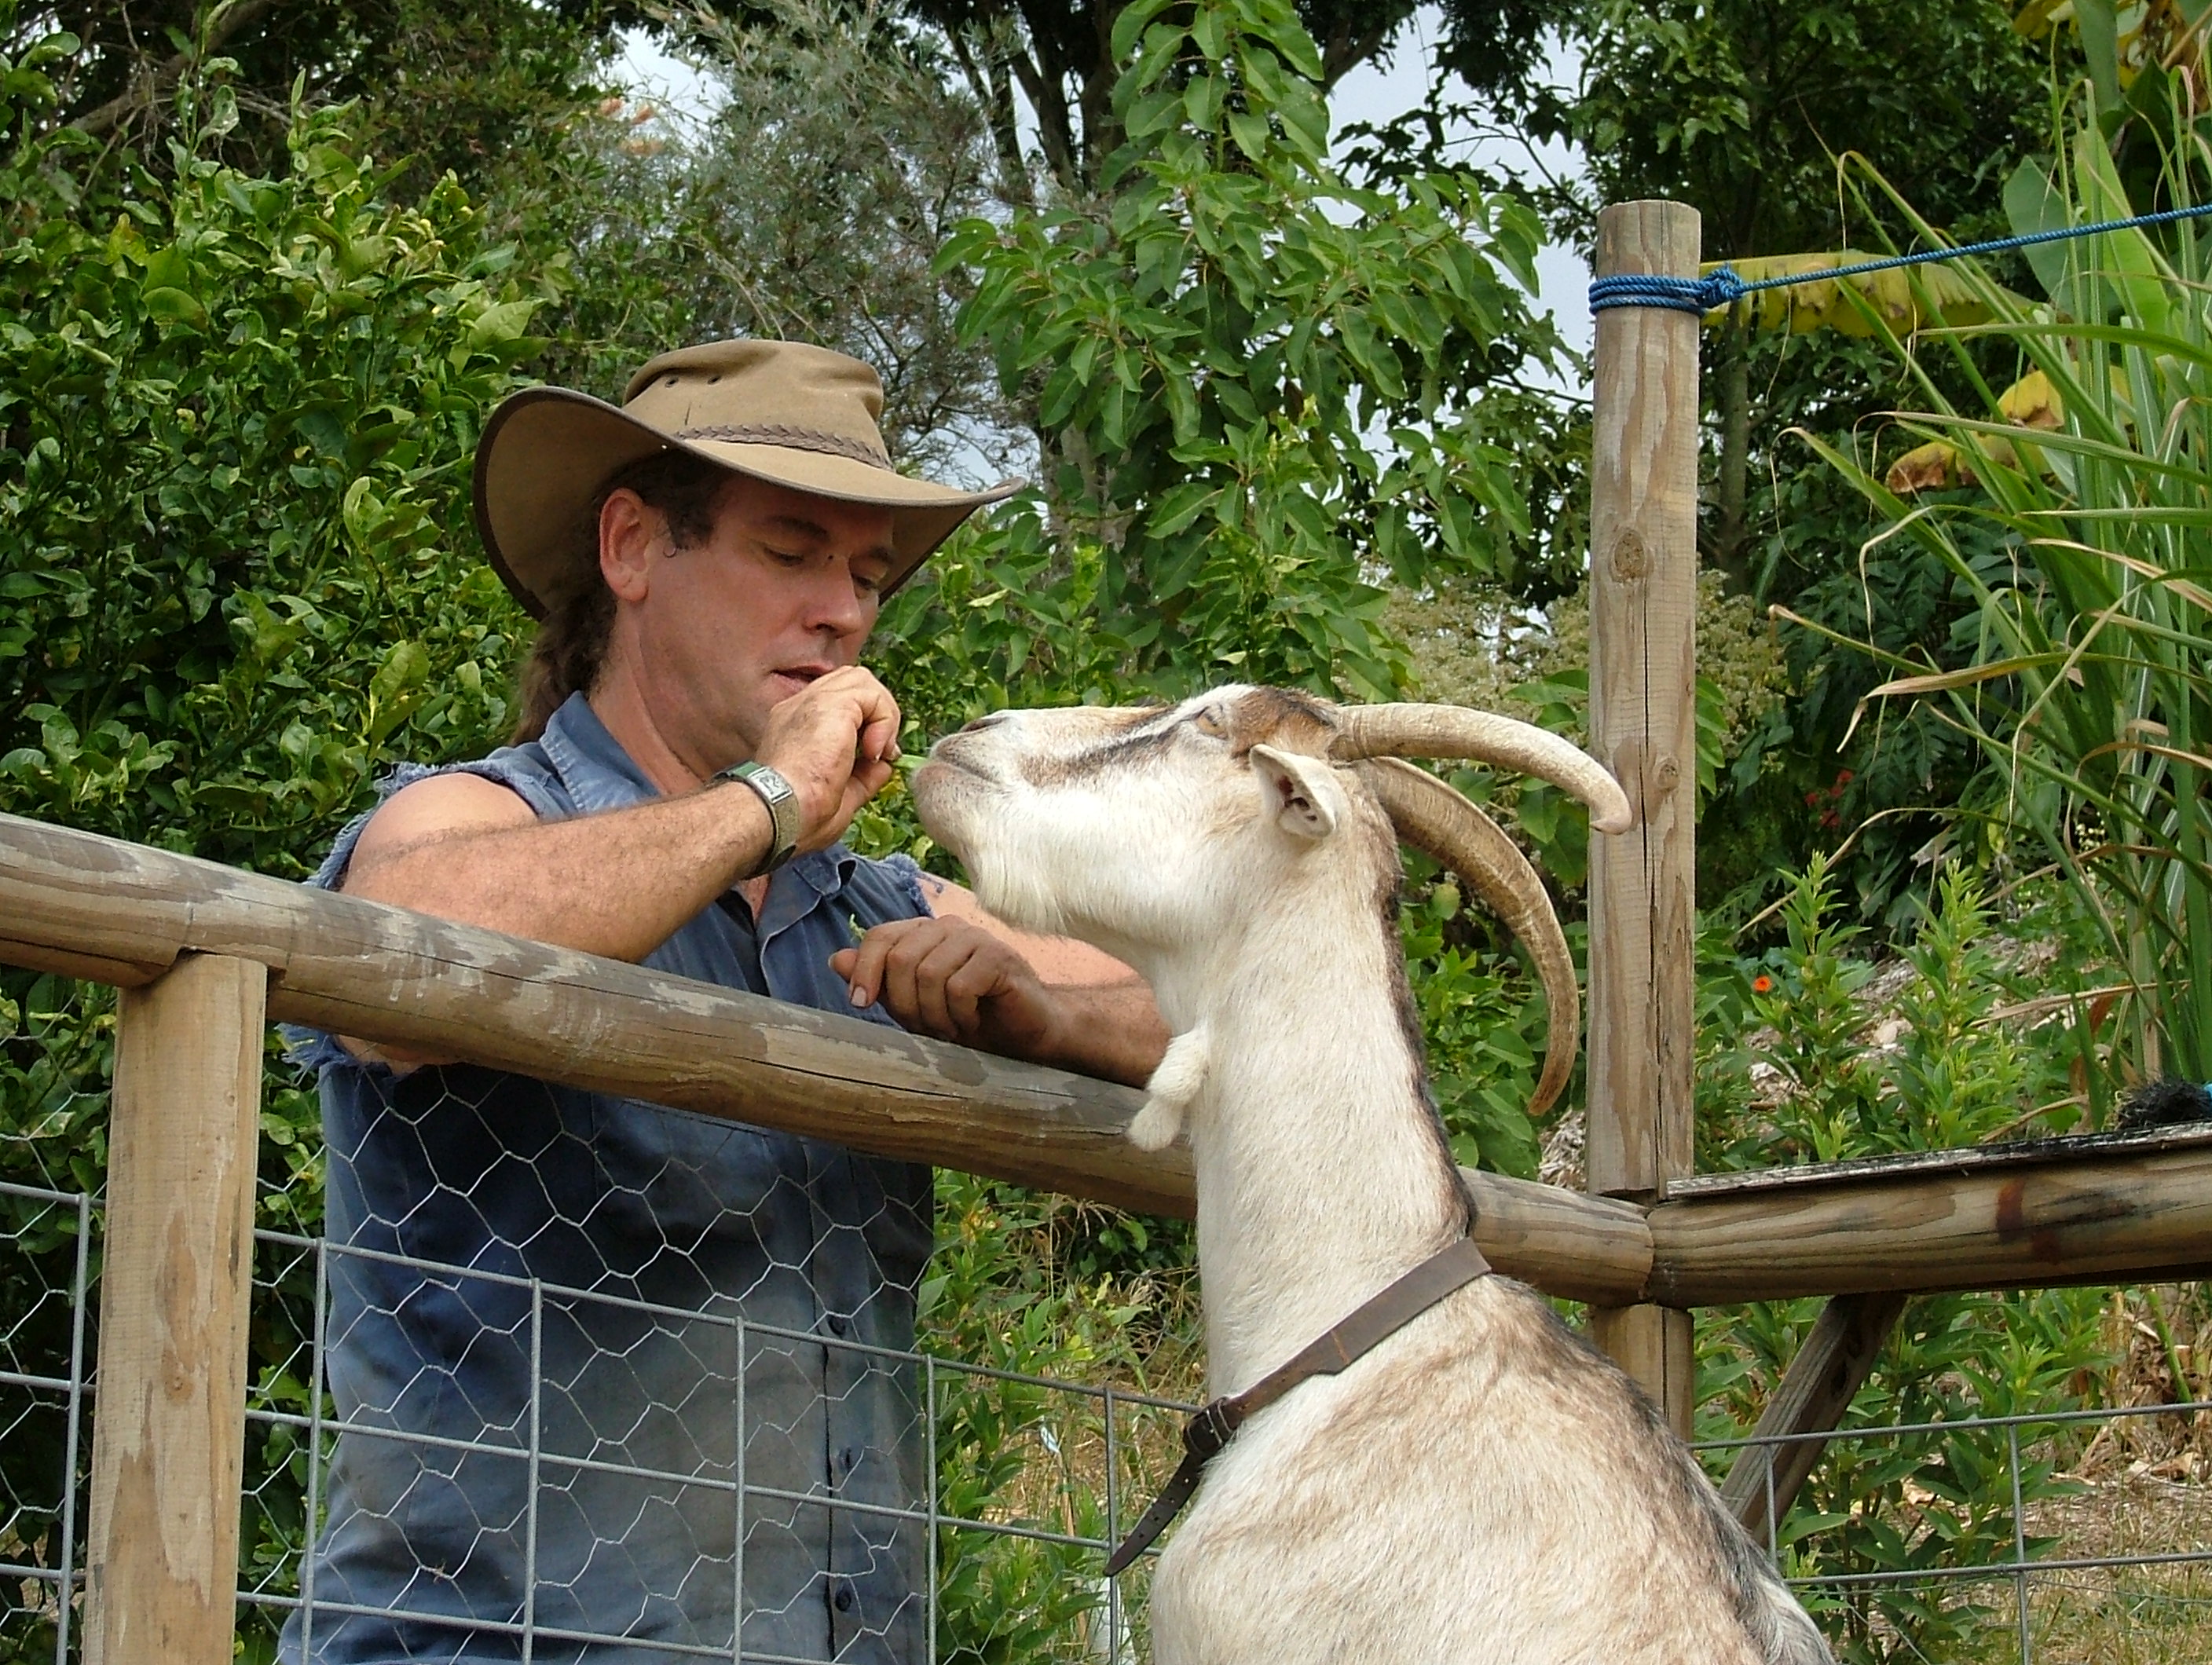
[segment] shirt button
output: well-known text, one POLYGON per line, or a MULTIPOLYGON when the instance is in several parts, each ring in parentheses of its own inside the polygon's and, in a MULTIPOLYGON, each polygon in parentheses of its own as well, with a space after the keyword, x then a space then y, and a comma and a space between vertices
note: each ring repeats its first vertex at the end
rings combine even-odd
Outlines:
POLYGON ((828 1322, 830 1328, 834 1334, 841 1337, 849 1334, 852 1327, 850 1321, 842 1315, 833 1314, 829 1316, 828 1322))
POLYGON ((854 1593, 849 1584, 839 1584, 834 1597, 834 1605, 840 1613, 850 1613, 854 1604, 854 1593))

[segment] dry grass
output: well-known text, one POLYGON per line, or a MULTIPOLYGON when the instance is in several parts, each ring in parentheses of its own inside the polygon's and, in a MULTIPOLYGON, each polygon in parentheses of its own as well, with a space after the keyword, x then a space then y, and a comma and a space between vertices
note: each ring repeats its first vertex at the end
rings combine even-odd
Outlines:
MULTIPOLYGON (((2204 1665, 2212 1661, 2212 1562, 2092 1568, 2039 1574, 2031 1582, 2032 1656, 2038 1665, 2204 1665)), ((2028 1530, 2057 1539, 2045 1556, 2062 1559, 2212 1553, 2212 1484, 2204 1480, 2170 1480, 2146 1473, 2123 1473, 2108 1480, 2083 1481, 2079 1495, 2037 1505, 2029 1511, 2028 1530)))

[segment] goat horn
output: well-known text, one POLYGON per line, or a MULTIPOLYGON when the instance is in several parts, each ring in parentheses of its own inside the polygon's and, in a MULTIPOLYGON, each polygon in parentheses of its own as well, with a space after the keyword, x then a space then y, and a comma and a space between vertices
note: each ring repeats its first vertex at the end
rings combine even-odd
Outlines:
POLYGON ((1568 945, 1540 876, 1518 848, 1495 822, 1450 786, 1411 764, 1389 757, 1364 760, 1360 772, 1388 813, 1401 839, 1464 878, 1528 950, 1546 992, 1548 1021, 1546 1061, 1528 1109, 1532 1117, 1556 1103, 1571 1074, 1579 1041, 1579 988, 1568 945))
POLYGON ((1388 757, 1469 760, 1508 768, 1548 781, 1584 802, 1590 808, 1592 829, 1605 833, 1622 833, 1634 823, 1634 814, 1620 785, 1602 765, 1566 740, 1542 728, 1495 714, 1462 707, 1421 702, 1342 707, 1336 714, 1340 729, 1330 752, 1339 762, 1388 757))

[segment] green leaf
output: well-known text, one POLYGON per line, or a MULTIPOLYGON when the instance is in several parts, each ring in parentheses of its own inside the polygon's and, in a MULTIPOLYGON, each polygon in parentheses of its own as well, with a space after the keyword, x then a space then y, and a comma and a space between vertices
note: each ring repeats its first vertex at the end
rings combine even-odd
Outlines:
POLYGON ((467 336, 467 344, 471 349, 482 350, 516 341, 525 334, 538 302, 523 298, 487 307, 472 322, 467 336))
POLYGON ((167 322, 188 325, 195 328, 204 328, 209 320, 206 309, 196 297, 185 290, 173 287, 163 286, 149 289, 142 294, 141 301, 149 315, 167 322))
MULTIPOLYGON (((1115 62, 1127 62, 1132 55, 1138 39, 1150 23, 1173 3, 1176 0, 1131 0, 1115 19, 1109 38, 1109 53, 1115 62)), ((1216 56, 1215 52, 1208 52, 1207 57, 1216 56)))

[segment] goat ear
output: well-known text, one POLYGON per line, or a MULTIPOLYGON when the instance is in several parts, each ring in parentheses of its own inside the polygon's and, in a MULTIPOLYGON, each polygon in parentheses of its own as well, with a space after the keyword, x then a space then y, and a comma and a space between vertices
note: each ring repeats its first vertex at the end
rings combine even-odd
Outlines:
POLYGON ((1327 838, 1335 830, 1344 803, 1341 787, 1328 761, 1262 744, 1252 746, 1249 755, 1252 769, 1260 783, 1265 811, 1281 829, 1298 838, 1316 841, 1327 838))

